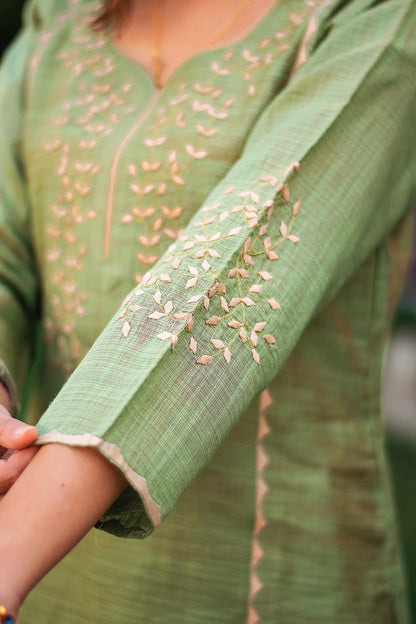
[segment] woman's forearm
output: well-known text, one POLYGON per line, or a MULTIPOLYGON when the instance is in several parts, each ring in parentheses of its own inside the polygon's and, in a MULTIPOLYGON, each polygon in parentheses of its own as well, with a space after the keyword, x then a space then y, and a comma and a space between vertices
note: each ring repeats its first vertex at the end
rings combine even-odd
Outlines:
POLYGON ((0 601, 12 614, 16 614, 28 592, 66 553, 74 547, 126 487, 126 482, 121 472, 94 449, 79 448, 56 444, 50 444, 41 448, 28 467, 4 498, 0 505, 0 601))

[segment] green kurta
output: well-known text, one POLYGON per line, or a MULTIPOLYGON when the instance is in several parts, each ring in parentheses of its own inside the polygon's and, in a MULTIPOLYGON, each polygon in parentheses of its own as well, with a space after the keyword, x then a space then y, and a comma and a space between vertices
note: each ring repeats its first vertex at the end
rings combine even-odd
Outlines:
POLYGON ((42 441, 96 446, 123 470, 131 486, 101 520, 100 527, 118 535, 143 537, 153 531, 181 499, 157 532, 144 542, 121 540, 103 533, 89 535, 35 590, 22 609, 20 623, 71 624, 75 621, 166 624, 388 624, 406 621, 402 580, 380 424, 380 370, 383 346, 400 281, 410 230, 405 214, 416 193, 415 105, 416 91, 416 7, 413 0, 281 0, 242 40, 195 56, 179 67, 161 90, 155 89, 147 73, 116 51, 107 34, 93 31, 88 24, 98 5, 85 0, 37 0, 28 7, 25 32, 8 54, 1 73, 0 338, 2 358, 20 390, 26 381, 38 318, 42 318, 44 351, 37 396, 40 407, 57 395, 39 423, 42 441))

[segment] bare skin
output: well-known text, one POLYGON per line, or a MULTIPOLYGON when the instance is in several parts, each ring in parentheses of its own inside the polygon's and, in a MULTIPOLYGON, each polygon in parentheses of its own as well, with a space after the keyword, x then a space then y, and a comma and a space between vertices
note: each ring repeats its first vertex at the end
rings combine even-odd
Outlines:
POLYGON ((36 440, 38 433, 36 428, 25 424, 11 417, 10 413, 11 403, 10 398, 4 386, 0 384, 0 502, 4 495, 17 479, 37 452, 36 448, 29 446, 36 440))
POLYGON ((30 446, 36 440, 38 433, 36 428, 25 424, 10 415, 11 399, 4 387, 0 386, 0 601, 15 617, 28 592, 85 534, 126 487, 126 482, 121 472, 94 449, 76 448, 53 444, 41 448, 30 446), (43 548, 33 548, 34 539, 43 548))
MULTIPOLYGON (((180 0, 164 0, 161 4, 161 20, 156 27, 160 41, 160 59, 162 63, 161 79, 164 84, 176 69, 188 59, 199 53, 209 49, 230 44, 242 37, 263 19, 276 2, 276 0, 254 0, 246 6, 243 0, 229 0, 223 3, 216 0, 180 0), (239 14, 239 9, 245 6, 245 10, 239 14)), ((154 52, 155 34, 155 1, 146 2, 136 1, 133 5, 132 14, 124 24, 113 32, 113 42, 122 53, 145 69, 149 76, 153 77, 152 53, 154 52)))

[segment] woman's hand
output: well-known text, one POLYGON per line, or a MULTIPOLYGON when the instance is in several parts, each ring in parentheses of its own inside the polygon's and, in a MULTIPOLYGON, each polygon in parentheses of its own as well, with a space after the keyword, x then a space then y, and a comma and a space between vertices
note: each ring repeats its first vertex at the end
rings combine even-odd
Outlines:
POLYGON ((38 433, 35 427, 27 425, 12 417, 8 410, 4 406, 0 404, 0 501, 27 466, 37 452, 38 448, 29 446, 36 440, 38 433))

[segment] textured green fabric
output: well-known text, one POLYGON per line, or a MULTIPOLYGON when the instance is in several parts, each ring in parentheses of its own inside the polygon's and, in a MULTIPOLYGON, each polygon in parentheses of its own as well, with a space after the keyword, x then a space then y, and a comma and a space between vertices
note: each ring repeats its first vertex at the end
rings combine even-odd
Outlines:
POLYGON ((86 1, 40 0, 28 7, 26 31, 7 56, 0 81, 2 136, 1 263, 2 312, 0 339, 2 357, 21 388, 30 357, 30 330, 39 313, 43 319, 45 352, 37 399, 41 406, 57 395, 39 422, 43 440, 96 446, 124 470, 131 486, 99 523, 115 535, 146 536, 169 514, 156 534, 144 542, 124 542, 104 534, 89 536, 28 600, 21 621, 72 622, 81 615, 89 620, 171 622, 180 624, 262 622, 377 624, 406 621, 402 579, 383 448, 379 400, 382 350, 403 268, 411 228, 405 216, 415 193, 416 156, 413 137, 416 8, 412 1, 281 1, 242 41, 195 56, 179 68, 160 92, 142 69, 120 55, 105 34, 92 31, 87 23, 96 5, 86 1))

